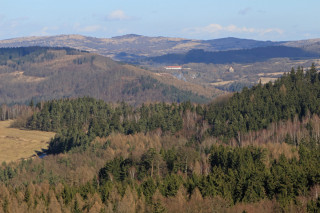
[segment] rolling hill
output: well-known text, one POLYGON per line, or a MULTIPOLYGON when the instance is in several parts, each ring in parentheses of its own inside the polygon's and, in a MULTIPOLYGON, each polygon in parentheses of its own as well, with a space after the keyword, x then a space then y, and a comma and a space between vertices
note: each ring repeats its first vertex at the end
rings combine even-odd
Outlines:
POLYGON ((156 101, 165 101, 165 102, 190 100, 196 102, 207 102, 220 91, 218 90, 205 88, 193 84, 178 80, 172 77, 169 81, 163 77, 137 67, 116 62, 109 58, 95 54, 68 48, 28 47, 20 48, 6 48, 0 49, 0 103, 28 103, 32 98, 37 101, 42 100, 57 99, 67 97, 77 97, 88 96, 112 102, 125 101, 132 104, 139 104, 143 102, 156 101))
POLYGON ((319 38, 317 39, 312 39, 297 41, 292 41, 284 43, 285 46, 294 47, 300 48, 305 50, 308 51, 316 53, 319 55, 320 53, 320 40, 319 38))
POLYGON ((151 37, 132 34, 127 35, 108 38, 97 38, 78 35, 65 35, 36 37, 26 37, 4 40, 0 41, 0 47, 20 47, 35 46, 58 47, 67 47, 84 50, 102 55, 111 57, 114 59, 123 60, 128 61, 126 60, 138 59, 142 57, 158 56, 173 53, 184 53, 193 49, 202 49, 208 51, 216 51, 227 50, 244 49, 277 45, 284 43, 282 42, 260 41, 247 39, 229 38, 206 40, 201 40, 180 38, 160 37, 151 37))
POLYGON ((25 37, 2 40, 0 42, 0 47, 25 47, 34 46, 57 47, 68 47, 91 52, 110 57, 117 60, 128 61, 134 61, 146 57, 152 57, 175 53, 186 53, 191 50, 198 49, 211 52, 220 51, 234 50, 249 49, 261 47, 279 46, 283 46, 299 48, 309 52, 320 54, 320 39, 313 39, 294 41, 281 41, 277 42, 271 41, 261 41, 250 39, 243 39, 231 37, 206 40, 188 39, 184 38, 158 37, 151 37, 133 34, 122 35, 110 38, 98 38, 79 35, 69 35, 41 36, 25 37))
MULTIPOLYGON (((174 85, 180 89, 189 91, 191 90, 198 94, 211 98, 218 91, 211 88, 217 88, 229 91, 239 91, 245 86, 250 86, 260 81, 265 82, 272 80, 291 69, 300 66, 309 67, 314 62, 319 69, 320 65, 319 57, 320 49, 320 39, 315 39, 296 41, 277 42, 267 41, 259 41, 250 39, 226 38, 207 40, 200 40, 180 38, 156 37, 152 37, 130 34, 129 35, 119 36, 111 38, 97 38, 78 35, 66 35, 35 37, 27 37, 4 40, 0 41, 0 47, 24 47, 33 46, 58 47, 66 47, 73 48, 84 51, 109 57, 114 60, 134 64, 138 64, 154 73, 151 77, 165 84, 174 85), (163 65, 182 65, 187 69, 177 72, 168 71, 163 68, 163 65), (178 81, 175 76, 180 76, 186 81, 178 81), (228 72, 231 67, 234 72, 228 72)), ((136 93, 139 89, 124 88, 128 94, 136 93)), ((25 80, 30 81, 30 78, 22 76, 25 80)), ((139 68, 130 66, 129 70, 139 68)), ((100 96, 107 100, 111 99, 100 96)), ((126 68, 130 65, 124 65, 126 68)))

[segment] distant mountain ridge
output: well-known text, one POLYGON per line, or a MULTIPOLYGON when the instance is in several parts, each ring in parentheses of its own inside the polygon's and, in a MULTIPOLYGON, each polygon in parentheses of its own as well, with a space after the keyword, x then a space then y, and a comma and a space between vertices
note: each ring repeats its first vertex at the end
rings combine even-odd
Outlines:
POLYGON ((162 55, 174 53, 185 53, 193 49, 202 49, 206 51, 220 51, 227 50, 248 49, 258 47, 274 46, 283 44, 286 42, 259 41, 255 40, 234 38, 233 37, 208 40, 201 40, 180 38, 160 37, 151 37, 133 34, 127 34, 129 35, 118 36, 110 38, 102 38, 88 37, 80 35, 63 35, 53 36, 31 37, 26 37, 3 40, 0 41, 0 47, 20 47, 35 46, 58 47, 68 47, 91 52, 110 57, 114 59, 120 59, 146 57, 160 56, 162 55))
MULTIPOLYGON (((0 40, 0 47, 27 47, 31 46, 54 47, 68 47, 112 58, 114 60, 138 65, 147 69, 153 73, 152 78, 155 78, 165 84, 175 85, 179 82, 179 88, 188 91, 192 91, 200 95, 204 95, 209 99, 217 94, 215 88, 229 91, 229 88, 238 88, 239 91, 244 86, 249 86, 254 84, 262 79, 262 82, 267 82, 274 79, 294 67, 302 66, 309 67, 312 63, 316 63, 316 68, 320 70, 320 39, 313 39, 297 41, 284 41, 278 42, 236 38, 232 37, 207 40, 188 39, 184 38, 156 37, 152 37, 134 34, 129 34, 110 38, 98 38, 79 35, 65 35, 34 37, 15 38, 15 39, 0 40), (171 65, 182 65, 184 69, 174 72, 163 67, 171 65), (177 77, 186 81, 178 81, 177 77)), ((130 88, 126 90, 128 94, 134 93, 138 90, 130 88)), ((130 87, 135 87, 132 83, 130 87)))
POLYGON ((215 52, 209 52, 202 50, 191 50, 186 53, 182 54, 170 54, 154 57, 149 57, 143 60, 150 62, 156 63, 169 64, 177 64, 200 63, 207 63, 220 64, 243 63, 252 63, 266 61, 270 59, 277 58, 288 58, 293 60, 302 59, 308 59, 317 58, 318 54, 311 52, 307 52, 302 49, 294 47, 282 46, 268 46, 266 47, 257 47, 249 49, 232 50, 215 52))

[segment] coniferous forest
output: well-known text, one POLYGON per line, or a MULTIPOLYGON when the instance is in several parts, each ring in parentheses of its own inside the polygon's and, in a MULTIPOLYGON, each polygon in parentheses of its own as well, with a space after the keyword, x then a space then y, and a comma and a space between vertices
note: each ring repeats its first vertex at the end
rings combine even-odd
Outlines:
MULTIPOLYGON (((320 76, 314 65, 308 69, 299 68, 288 73, 273 83, 259 84, 249 89, 245 88, 240 92, 218 98, 209 104, 195 104, 189 101, 181 103, 146 103, 139 106, 132 106, 124 102, 109 103, 89 97, 61 99, 35 103, 31 99, 30 106, 19 109, 28 113, 16 113, 18 118, 14 126, 26 129, 49 131, 56 132, 43 159, 36 158, 0 165, 0 212, 320 212, 320 105, 320 76)), ((6 119, 10 108, 2 106, 0 114, 2 119, 6 119)))

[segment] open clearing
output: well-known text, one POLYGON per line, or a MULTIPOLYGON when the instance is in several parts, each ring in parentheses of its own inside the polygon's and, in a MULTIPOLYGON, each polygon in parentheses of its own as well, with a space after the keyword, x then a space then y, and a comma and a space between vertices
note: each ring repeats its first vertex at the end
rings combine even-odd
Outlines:
POLYGON ((48 143, 52 137, 54 137, 55 133, 51 132, 36 131, 26 130, 22 130, 14 128, 10 128, 10 124, 14 121, 0 121, 0 163, 4 161, 7 162, 14 161, 25 158, 28 158, 36 154, 36 151, 41 151, 48 148, 48 143))
POLYGON ((209 83, 214 86, 222 86, 233 82, 235 81, 222 81, 220 82, 219 82, 209 83))
POLYGON ((266 84, 270 82, 270 81, 273 82, 277 80, 277 78, 263 77, 261 77, 258 82, 261 81, 262 84, 266 84))

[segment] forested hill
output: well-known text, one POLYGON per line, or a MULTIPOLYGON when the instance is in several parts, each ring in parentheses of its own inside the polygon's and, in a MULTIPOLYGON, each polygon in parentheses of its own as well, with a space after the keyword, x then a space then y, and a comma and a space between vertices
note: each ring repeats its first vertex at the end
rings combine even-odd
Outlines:
POLYGON ((274 83, 263 85, 259 84, 250 89, 245 88, 241 93, 236 93, 230 98, 220 99, 209 105, 193 104, 189 102, 169 104, 165 103, 147 104, 135 108, 123 102, 115 105, 91 98, 64 99, 42 102, 37 104, 29 103, 33 113, 24 124, 26 128, 56 131, 56 136, 51 140, 47 158, 23 161, 8 165, 4 163, 0 166, 0 208, 5 212, 23 212, 25 208, 30 212, 56 212, 56 210, 75 212, 233 212, 319 212, 320 199, 318 195, 320 180, 320 76, 313 65, 309 70, 293 70, 274 83), (241 143, 242 134, 250 134, 254 136, 249 146, 241 143), (262 144, 256 139, 262 134, 268 141, 262 144), (281 128, 266 129, 276 123, 283 124, 281 128), (230 140, 240 139, 234 147, 230 140), (275 135, 280 140, 274 140, 275 135))
POLYGON ((136 67, 116 62, 109 58, 90 53, 68 48, 26 47, 0 49, 0 103, 10 104, 15 103, 24 103, 29 102, 31 98, 36 101, 56 99, 68 97, 78 97, 89 96, 111 102, 115 102, 123 100, 132 104, 140 104, 147 101, 155 101, 178 102, 190 100, 196 102, 202 103, 207 102, 216 94, 214 89, 209 91, 189 83, 173 79, 169 85, 161 76, 157 76, 150 72, 136 67), (197 91, 198 95, 190 91, 197 91))
POLYGON ((200 141, 203 140, 204 135, 198 132, 204 132, 200 129, 204 121, 209 123, 208 134, 213 136, 222 138, 225 142, 235 137, 241 147, 241 134, 251 131, 256 131, 261 129, 265 129, 272 123, 283 121, 292 120, 296 117, 301 120, 306 116, 315 114, 320 116, 320 77, 313 65, 310 69, 305 72, 300 67, 297 71, 293 70, 275 82, 264 85, 259 84, 249 89, 245 88, 241 93, 235 93, 231 98, 211 104, 203 106, 192 106, 190 102, 170 105, 164 104, 148 105, 135 109, 123 103, 118 107, 115 108, 101 101, 97 101, 93 99, 82 99, 53 101, 45 103, 40 106, 41 110, 39 113, 35 113, 28 123, 27 128, 38 129, 48 131, 56 131, 62 134, 51 143, 52 152, 62 152, 66 150, 70 150, 73 146, 81 146, 81 142, 85 141, 89 142, 96 136, 107 136, 114 132, 118 132, 126 134, 133 134, 139 132, 147 133, 158 128, 163 132, 179 133, 185 125, 182 121, 188 121, 192 123, 193 127, 185 132, 189 138, 190 135, 200 141), (188 109, 195 113, 190 119, 185 113, 188 109), (88 138, 82 141, 77 134, 82 135, 80 138, 88 138), (193 128, 199 129, 193 133, 192 128, 193 128), (70 141, 76 145, 69 145, 70 141))
POLYGON ((212 134, 218 136, 237 137, 240 133, 267 128, 273 122, 277 122, 283 120, 292 120, 297 116, 300 120, 306 116, 310 116, 314 114, 320 115, 320 76, 314 65, 306 71, 299 67, 296 72, 293 68, 290 73, 286 74, 273 83, 270 82, 264 85, 260 83, 250 89, 244 88, 242 92, 236 93, 228 100, 222 103, 208 105, 205 117, 212 126, 212 134))
POLYGON ((212 63, 216 64, 239 63, 251 63, 265 61, 269 59, 276 58, 304 59, 315 58, 319 57, 317 53, 309 52, 299 48, 282 46, 270 46, 268 47, 258 47, 250 49, 233 50, 214 52, 205 51, 200 49, 191 50, 186 53, 180 54, 170 54, 154 57, 150 57, 142 60, 155 63, 174 64, 201 63, 212 63))
POLYGON ((184 53, 193 49, 203 49, 209 51, 214 51, 236 49, 240 49, 279 45, 280 45, 286 42, 282 42, 260 41, 248 39, 227 38, 208 40, 199 40, 182 38, 158 37, 151 37, 132 34, 127 34, 129 35, 118 36, 111 38, 99 38, 76 35, 65 35, 36 37, 28 37, 3 40, 0 41, 0 47, 21 47, 34 46, 67 47, 84 50, 113 58, 118 58, 131 59, 124 57, 126 55, 131 56, 135 59, 142 57, 158 56, 171 53, 184 53))

